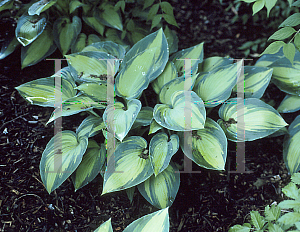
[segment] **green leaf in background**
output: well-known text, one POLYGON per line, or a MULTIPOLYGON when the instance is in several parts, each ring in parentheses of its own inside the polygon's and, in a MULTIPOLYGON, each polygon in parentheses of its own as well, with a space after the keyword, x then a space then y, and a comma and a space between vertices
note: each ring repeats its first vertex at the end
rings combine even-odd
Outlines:
POLYGON ((11 9, 13 6, 14 0, 2 0, 0 3, 0 12, 7 9, 11 9))
POLYGON ((283 215, 279 218, 277 222, 287 225, 293 225, 295 223, 300 221, 300 213, 296 212, 290 212, 288 213, 287 213, 283 215))
MULTIPOLYGON (((244 93, 246 98, 261 98, 263 95, 270 82, 273 70, 272 68, 253 66, 245 66, 244 69, 244 93)), ((233 87, 233 92, 237 92, 237 85, 235 85, 234 89, 233 87)))
POLYGON ((233 59, 224 57, 220 57, 216 56, 215 57, 211 57, 204 59, 202 63, 199 63, 198 68, 198 72, 210 72, 215 70, 223 66, 225 66, 229 65, 233 63, 233 59))
POLYGON ((290 113, 295 112, 299 110, 300 110, 300 96, 293 95, 287 94, 280 104, 277 110, 280 113, 290 113))
POLYGON ((120 71, 116 78, 115 83, 116 94, 121 97, 125 98, 128 100, 136 98, 142 93, 142 91, 148 87, 150 81, 147 76, 151 74, 151 68, 155 62, 155 49, 151 48, 140 53, 135 57, 130 60, 120 71), (145 59, 147 61, 145 64, 145 59))
POLYGON ((79 7, 86 6, 85 4, 77 0, 71 0, 69 4, 69 13, 72 14, 75 10, 79 8, 79 7))
POLYGON ((300 116, 297 116, 294 121, 290 124, 288 131, 289 133, 285 138, 283 145, 283 155, 284 161, 291 175, 292 174, 298 172, 300 169, 300 155, 299 151, 300 147, 300 116))
POLYGON ((180 140, 180 144, 181 148, 186 156, 200 166, 209 169, 220 170, 224 170, 226 161, 227 153, 227 140, 225 134, 220 126, 216 122, 209 118, 206 118, 204 129, 197 130, 192 132, 191 145, 190 143, 187 148, 183 145, 185 144, 184 140, 188 139, 187 143, 189 143, 189 139, 184 137, 184 132, 179 132, 180 140))
POLYGON ((193 89, 198 96, 204 101, 205 107, 211 108, 216 106, 222 103, 227 100, 230 96, 233 88, 237 82, 237 78, 241 71, 242 60, 237 63, 231 64, 224 67, 221 67, 209 73, 203 77, 193 89))
POLYGON ((185 59, 192 59, 191 62, 191 72, 192 74, 196 74, 197 72, 199 62, 200 64, 203 60, 203 54, 204 56, 203 48, 204 42, 194 46, 187 49, 183 49, 183 50, 177 52, 170 57, 170 61, 171 61, 174 63, 178 73, 179 78, 181 76, 182 76, 185 71, 189 71, 188 70, 184 70, 185 64, 184 58, 185 59))
MULTIPOLYGON (((83 52, 92 51, 104 52, 109 54, 119 59, 123 59, 125 55, 126 51, 124 47, 124 46, 115 43, 110 41, 105 41, 101 42, 98 42, 91 44, 83 49, 83 52)), ((89 38, 91 36, 90 34, 89 38)))
POLYGON ((297 31, 294 28, 290 27, 286 27, 282 28, 277 31, 271 36, 270 36, 268 40, 283 40, 289 37, 295 33, 297 31))
POLYGON ((294 42, 295 47, 299 50, 298 51, 300 50, 300 34, 299 33, 295 35, 294 42))
MULTIPOLYGON (((46 107, 54 107, 55 101, 55 76, 50 76, 52 77, 42 78, 28 82, 17 87, 16 88, 22 96, 24 98, 32 104, 41 106, 46 107)), ((76 92, 72 83, 66 79, 62 78, 61 87, 61 93, 62 101, 64 101, 75 96, 76 92)))
POLYGON ((222 118, 218 120, 219 125, 221 126, 230 141, 241 142, 248 141, 252 141, 261 138, 265 137, 284 127, 288 125, 280 115, 274 108, 260 100, 256 98, 248 98, 244 100, 244 104, 237 109, 237 98, 232 98, 225 102, 225 104, 220 107, 219 112, 219 117, 222 118), (243 117, 244 125, 239 123, 238 114, 243 117), (237 133, 242 133, 244 138, 240 141, 237 133))
POLYGON ((106 3, 105 3, 100 6, 100 11, 96 11, 96 13, 95 17, 104 25, 121 31, 123 30, 122 20, 118 12, 115 11, 114 6, 106 3))
MULTIPOLYGON (((29 16, 27 15, 22 15, 19 19, 17 23, 17 28, 16 26, 15 33, 16 37, 20 43, 24 46, 26 46, 33 42, 44 30, 46 26, 47 22, 47 18, 45 13, 42 14, 38 16, 36 15, 29 16)), ((43 46, 45 45, 44 43, 43 46)))
POLYGON ((93 16, 94 17, 83 16, 82 18, 84 22, 96 31, 101 35, 102 35, 103 37, 104 33, 105 26, 97 20, 98 19, 93 16))
POLYGON ((253 15, 260 11, 264 6, 265 0, 258 0, 253 4, 252 9, 253 11, 253 15))
POLYGON ((163 16, 162 14, 157 14, 157 16, 156 14, 152 20, 151 29, 149 30, 151 30, 159 25, 159 23, 160 23, 163 16))
POLYGON ((295 46, 291 43, 287 43, 289 44, 285 44, 283 47, 283 52, 286 58, 288 58, 292 65, 293 63, 293 62, 296 50, 295 51, 295 46))
POLYGON ((150 134, 154 133, 163 128, 161 125, 160 125, 153 119, 151 122, 150 126, 149 133, 150 134))
POLYGON ((67 100, 62 102, 62 112, 58 113, 54 111, 46 124, 48 124, 58 118, 64 116, 68 116, 80 113, 81 112, 87 111, 92 112, 91 110, 94 108, 101 109, 105 109, 106 107, 106 103, 101 102, 97 102, 92 99, 89 97, 83 94, 79 94, 67 100))
POLYGON ((267 0, 266 2, 265 0, 265 4, 264 2, 266 9, 267 7, 267 17, 269 17, 269 14, 272 9, 275 5, 277 1, 278 0, 267 0))
POLYGON ((170 30, 168 26, 166 26, 164 30, 164 33, 166 37, 168 44, 169 49, 169 53, 171 54, 178 51, 178 44, 179 40, 177 36, 175 31, 174 30, 170 30))
POLYGON ((77 78, 74 79, 79 82, 85 81, 92 82, 96 82, 100 83, 107 80, 107 72, 108 74, 107 65, 109 64, 106 59, 114 59, 114 65, 110 69, 116 72, 119 67, 119 61, 114 57, 105 52, 93 51, 88 51, 86 52, 81 52, 73 54, 65 55, 68 60, 67 61, 73 76, 77 78))
MULTIPOLYGON (((272 42, 264 51, 261 55, 274 54, 278 52, 285 44, 283 41, 274 41, 276 42, 272 42)), ((258 65, 261 66, 265 66, 263 65, 258 65)))
POLYGON ((250 213, 251 217, 251 221, 254 226, 257 230, 261 230, 263 227, 265 223, 264 217, 261 216, 258 211, 251 211, 250 213))
POLYGON ((113 230, 111 222, 111 217, 110 219, 100 225, 94 232, 113 232, 113 230))
POLYGON ((80 33, 77 38, 76 41, 71 48, 71 52, 74 53, 80 52, 86 47, 87 41, 87 35, 83 33, 80 33))
POLYGON ((53 31, 54 39, 58 47, 63 55, 67 54, 68 52, 76 41, 77 37, 80 33, 82 26, 81 20, 78 16, 74 16, 71 21, 68 17, 64 16, 57 19, 54 23, 53 27, 53 31))
POLYGON ((119 102, 114 103, 114 105, 108 105, 103 115, 103 120, 105 123, 107 127, 109 132, 113 133, 118 140, 122 141, 128 133, 132 126, 141 108, 141 103, 138 99, 133 99, 127 102, 127 109, 126 106, 125 108, 123 103, 119 102))
POLYGON ((147 126, 151 124, 151 122, 153 119, 153 108, 151 107, 145 106, 147 107, 142 107, 137 116, 135 121, 134 122, 133 126, 132 124, 132 129, 143 126, 147 126))
POLYGON ((285 200, 281 202, 278 204, 278 208, 279 207, 283 209, 292 209, 296 211, 297 212, 299 212, 300 210, 300 203, 299 201, 291 200, 285 200))
POLYGON ((28 10, 28 14, 31 15, 40 15, 40 13, 46 10, 56 3, 58 1, 56 0, 48 0, 50 1, 46 0, 47 1, 43 0, 39 0, 41 1, 36 2, 30 6, 30 8, 28 10))
POLYGON ((157 104, 154 109, 154 118, 157 123, 162 126, 168 129, 176 131, 187 131, 192 130, 203 129, 206 117, 206 113, 203 101, 192 91, 176 91, 172 96, 171 101, 171 105, 161 104, 157 104), (185 115, 188 110, 190 110, 189 114, 192 119, 190 125, 186 125, 185 120, 185 115))
POLYGON ((191 86, 186 86, 186 80, 185 76, 182 76, 172 80, 163 85, 159 94, 159 98, 161 103, 170 105, 172 100, 172 95, 177 91, 189 90, 193 89, 195 81, 198 76, 198 74, 191 76, 191 86))
POLYGON ((136 187, 134 185, 133 187, 126 189, 126 193, 128 197, 128 198, 130 201, 131 204, 133 201, 134 194, 135 190, 136 187))
POLYGON ((272 80, 273 82, 280 90, 289 94, 296 95, 300 96, 300 52, 297 52, 295 56, 293 66, 290 61, 290 60, 284 57, 284 58, 279 59, 270 65, 268 66, 272 68, 273 68, 273 73, 272 80))
POLYGON ((109 158, 107 168, 105 172, 104 177, 103 190, 102 195, 111 192, 119 191, 125 189, 130 188, 137 185, 141 183, 150 177, 154 173, 151 164, 148 153, 147 146, 147 142, 144 138, 137 136, 132 136, 124 140, 116 149, 112 157, 109 158))
POLYGON ((90 45, 94 43, 96 43, 101 42, 101 41, 100 37, 95 34, 90 34, 88 37, 87 44, 90 45))
POLYGON ((146 215, 134 221, 129 225, 125 228, 123 232, 154 232, 152 231, 159 232, 169 232, 169 220, 168 207, 166 208, 158 211, 151 214, 146 215))
POLYGON ((94 140, 89 140, 87 149, 82 159, 82 161, 76 170, 72 175, 72 180, 74 185, 75 191, 76 191, 86 185, 94 179, 98 174, 105 162, 106 154, 106 149, 104 144, 101 144, 101 148, 94 140))
POLYGON ((250 232, 251 228, 250 226, 250 228, 246 226, 239 225, 235 225, 229 229, 229 232, 250 232))
POLYGON ((166 169, 156 176, 153 175, 148 179, 139 185, 137 186, 139 191, 144 198, 151 204, 155 207, 159 209, 164 209, 162 208, 170 207, 174 201, 180 186, 180 174, 178 168, 171 162, 166 169))
POLYGON ((2 46, 0 52, 0 60, 5 58, 9 55, 19 46, 20 46, 20 44, 16 37, 11 38, 13 39, 7 40, 5 41, 2 46))
POLYGON ((281 215, 281 211, 279 207, 278 207, 273 204, 272 204, 271 208, 268 204, 265 208, 265 216, 266 220, 272 221, 276 221, 280 216, 281 215))
POLYGON ((47 189, 48 193, 50 193, 61 185, 76 169, 79 165, 86 150, 88 143, 88 136, 82 137, 79 141, 75 132, 69 131, 64 131, 55 135, 48 143, 42 155, 40 166, 40 173, 42 181, 47 189), (58 146, 61 142, 61 148, 58 146), (55 141, 59 138, 59 142, 55 141))
POLYGON ((154 135, 151 140, 149 146, 149 153, 152 166, 154 171, 154 175, 156 176, 160 173, 167 168, 173 155, 178 151, 179 145, 179 140, 178 135, 174 134, 170 136, 170 141, 168 141, 168 136, 164 133, 159 133, 155 135, 154 135))
POLYGON ((164 85, 170 81, 177 78, 178 77, 177 73, 176 68, 173 62, 169 61, 166 66, 163 72, 152 82, 151 83, 154 90, 158 95, 164 85))
POLYGON ((279 25, 279 29, 281 27, 292 27, 296 26, 300 24, 300 13, 294 13, 294 14, 290 16, 279 25))
POLYGON ((300 173, 294 173, 291 177, 292 182, 299 185, 300 183, 300 173))
POLYGON ((28 46, 24 47, 21 48, 21 59, 22 69, 28 66, 34 65, 53 53, 56 49, 57 48, 54 42, 52 31, 48 26, 47 26, 43 32, 30 44, 28 46))

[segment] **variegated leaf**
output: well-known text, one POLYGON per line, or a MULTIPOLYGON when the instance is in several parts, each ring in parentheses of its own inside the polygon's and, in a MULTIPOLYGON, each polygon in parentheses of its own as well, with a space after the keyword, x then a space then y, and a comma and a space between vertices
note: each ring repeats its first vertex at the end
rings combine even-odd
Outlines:
POLYGON ((56 3, 58 1, 56 0, 41 0, 37 2, 36 2, 29 7, 28 12, 29 15, 40 15, 40 13, 46 10, 56 3))
POLYGON ((202 63, 199 63, 198 68, 198 72, 211 72, 223 66, 225 66, 229 65, 233 63, 233 59, 231 59, 226 57, 222 57, 214 56, 216 57, 211 57, 204 59, 202 63))
POLYGON ((290 113, 295 112, 299 110, 300 110, 300 96, 293 95, 287 94, 280 104, 277 110, 280 113, 290 113))
POLYGON ((137 186, 139 191, 146 200, 155 207, 161 209, 171 206, 174 201, 180 186, 180 174, 178 168, 171 162, 166 169, 156 176, 152 175, 149 179, 137 186))
POLYGON ((130 188, 137 185, 141 183, 150 177, 153 173, 153 171, 149 157, 147 147, 147 143, 145 139, 141 137, 136 136, 132 136, 124 140, 116 149, 113 156, 108 160, 108 164, 104 176, 103 190, 102 195, 111 192, 119 191, 125 189, 130 188))
POLYGON ((123 59, 125 55, 126 52, 125 47, 119 44, 117 44, 111 41, 105 41, 101 42, 98 42, 91 44, 83 49, 83 52, 93 51, 104 52, 109 54, 119 59, 123 59))
POLYGON ((111 222, 111 217, 110 219, 100 225, 94 232, 113 232, 113 230, 111 222))
POLYGON ((219 115, 222 120, 218 120, 219 125, 221 126, 227 136, 229 140, 238 142, 251 141, 261 138, 265 137, 284 127, 288 125, 280 115, 274 108, 260 100, 255 98, 249 98, 244 100, 241 104, 237 105, 237 98, 233 99, 229 99, 225 104, 220 107, 219 111, 219 115))

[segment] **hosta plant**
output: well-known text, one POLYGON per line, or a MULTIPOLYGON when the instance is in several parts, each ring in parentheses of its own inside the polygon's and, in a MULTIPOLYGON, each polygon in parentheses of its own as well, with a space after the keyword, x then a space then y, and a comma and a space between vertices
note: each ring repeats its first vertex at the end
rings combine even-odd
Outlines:
POLYGON ((251 211, 250 214, 251 218, 250 223, 245 223, 242 225, 236 225, 230 228, 229 232, 245 232, 256 231, 283 232, 285 231, 292 232, 300 231, 300 194, 299 188, 296 186, 300 184, 300 173, 296 173, 292 175, 292 181, 286 186, 282 190, 286 197, 291 198, 290 200, 284 200, 277 205, 272 203, 271 207, 266 205, 264 212, 264 217, 257 211, 251 211))
POLYGON ((130 45, 135 43, 150 33, 154 28, 161 27, 163 18, 169 24, 177 26, 173 13, 173 8, 167 1, 141 0, 116 0, 112 1, 104 0, 99 1, 89 0, 34 0, 29 3, 17 7, 13 0, 0 0, 0 12, 9 17, 13 17, 18 20, 15 30, 15 37, 8 40, 2 47, 0 53, 0 60, 11 54, 21 44, 21 58, 22 68, 36 64, 53 53, 58 48, 61 52, 64 55, 81 51, 86 45, 101 41, 107 40, 130 45), (10 12, 18 12, 11 16, 10 12))
MULTIPOLYGON (((180 185, 180 164, 176 164, 175 154, 180 153, 201 167, 214 170, 224 170, 226 161, 228 140, 236 142, 252 141, 260 138, 288 133, 285 160, 289 171, 293 173, 299 170, 300 159, 297 150, 298 143, 293 141, 298 139, 297 120, 289 126, 289 131, 284 130, 287 123, 276 110, 261 99, 271 79, 283 82, 284 90, 295 90, 288 83, 297 78, 292 72, 297 66, 290 67, 286 61, 284 71, 277 70, 275 59, 284 59, 283 54, 262 57, 255 66, 243 66, 243 60, 235 62, 231 58, 213 57, 204 59, 203 43, 172 53, 170 49, 172 38, 167 39, 163 30, 159 29, 141 40, 129 49, 119 44, 107 41, 95 43, 86 47, 80 52, 66 55, 68 65, 52 76, 35 80, 16 87, 20 94, 33 105, 57 107, 47 122, 51 123, 64 117, 80 113, 87 115, 75 131, 65 130, 56 134, 49 142, 44 150, 40 164, 40 174, 46 189, 50 193, 59 187, 67 178, 71 177, 76 191, 88 184, 100 173, 103 177, 102 195, 118 191, 125 190, 131 201, 136 188, 150 204, 160 209, 170 207, 174 201, 180 185), (60 85, 55 84, 56 78, 61 78, 60 85), (286 74, 290 79, 281 80, 286 74), (56 99, 58 92, 60 97, 56 99)), ((300 62, 300 57, 297 53, 295 60, 300 62)))

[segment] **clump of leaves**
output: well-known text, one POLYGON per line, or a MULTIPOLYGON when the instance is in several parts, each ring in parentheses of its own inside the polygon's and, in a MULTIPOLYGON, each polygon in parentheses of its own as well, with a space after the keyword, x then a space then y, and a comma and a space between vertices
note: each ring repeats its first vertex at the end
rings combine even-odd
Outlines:
POLYGON ((291 232, 300 230, 300 209, 299 204, 300 200, 299 187, 296 186, 300 184, 300 173, 294 173, 291 178, 292 181, 286 186, 281 191, 289 198, 292 200, 285 200, 281 202, 277 205, 266 206, 264 212, 264 217, 257 211, 251 211, 250 214, 251 218, 250 223, 245 223, 242 225, 236 225, 230 228, 229 232, 239 232, 262 231, 273 231, 280 232, 287 231, 291 232))
POLYGON ((17 26, 15 30, 15 37, 8 39, 4 44, 0 52, 0 60, 11 54, 21 44, 21 58, 22 68, 36 64, 53 53, 58 48, 64 56, 70 52, 74 53, 79 52, 86 46, 96 42, 105 41, 113 41, 125 45, 132 45, 150 33, 155 28, 160 28, 164 19, 168 23, 177 26, 173 13, 173 9, 169 2, 159 0, 156 4, 154 0, 140 0, 136 1, 132 0, 128 1, 120 0, 111 1, 105 0, 98 1, 88 0, 45 0, 33 1, 28 4, 21 5, 19 10, 14 4, 14 0, 2 0, 0 3, 0 11, 4 11, 7 15, 18 19, 17 26), (9 12, 16 12, 16 15, 10 15, 9 12))

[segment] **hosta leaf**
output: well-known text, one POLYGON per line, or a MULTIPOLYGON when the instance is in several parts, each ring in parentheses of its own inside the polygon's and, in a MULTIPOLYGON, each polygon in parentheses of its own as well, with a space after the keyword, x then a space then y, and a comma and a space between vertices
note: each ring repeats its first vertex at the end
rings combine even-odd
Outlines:
MULTIPOLYGON (((255 66, 266 67, 267 67, 272 64, 276 61, 280 59, 285 57, 284 53, 283 52, 282 46, 279 48, 273 53, 262 55, 257 61, 255 65, 255 66)), ((283 42, 281 41, 276 41, 279 42, 283 42)))
POLYGON ((197 45, 177 52, 170 57, 170 61, 171 61, 175 64, 178 74, 178 76, 182 76, 184 72, 189 70, 191 68, 191 72, 192 74, 196 74, 198 68, 198 64, 202 62, 203 60, 203 47, 204 43, 201 43, 197 45), (192 59, 191 62, 191 67, 188 67, 184 71, 185 63, 186 61, 183 59, 192 59))
POLYGON ((16 37, 20 43, 24 46, 26 46, 33 42, 43 31, 45 29, 47 22, 46 14, 44 13, 38 16, 36 15, 29 16, 27 15, 22 15, 19 19, 17 23, 17 26, 15 30, 16 37))
POLYGON ((86 5, 78 0, 71 0, 69 4, 69 12, 70 14, 74 12, 74 11, 80 7, 85 6, 86 6, 86 5))
POLYGON ((150 134, 154 133, 163 128, 161 125, 160 125, 153 119, 151 122, 150 126, 149 133, 150 134))
POLYGON ((193 89, 198 96, 203 100, 206 107, 214 107, 222 103, 228 99, 234 86, 237 82, 237 77, 239 76, 241 69, 242 61, 223 67, 221 67, 209 73, 203 77, 193 89))
POLYGON ((104 34, 104 30, 105 26, 101 23, 94 17, 90 17, 84 16, 82 18, 86 24, 93 28, 96 31, 101 35, 103 36, 104 34))
POLYGON ((81 52, 86 46, 87 42, 87 38, 86 34, 82 33, 80 33, 77 38, 76 41, 71 48, 71 52, 74 53, 81 52))
POLYGON ((154 232, 152 231, 159 232, 168 232, 169 230, 169 222, 168 207, 164 209, 160 210, 151 214, 146 215, 141 218, 138 219, 133 222, 126 227, 123 232, 154 232))
POLYGON ((72 21, 67 17, 61 17, 57 19, 54 23, 53 27, 53 31, 54 39, 58 47, 63 55, 67 54, 70 49, 76 41, 77 37, 80 33, 82 26, 81 20, 78 16, 73 16, 72 21))
MULTIPOLYGON (((246 98, 261 98, 263 95, 270 82, 273 70, 271 68, 263 67, 249 66, 245 66, 244 69, 244 93, 246 98)), ((237 92, 237 86, 236 85, 232 91, 237 92)))
POLYGON ((11 9, 13 5, 14 1, 12 0, 2 0, 0 3, 0 12, 7 9, 11 9))
POLYGON ((141 108, 141 103, 138 99, 134 99, 127 102, 127 109, 125 108, 123 103, 119 102, 114 103, 114 105, 108 105, 103 115, 103 120, 105 123, 107 127, 109 132, 110 132, 116 135, 114 136, 121 141, 123 140, 128 133, 132 126, 141 108))
POLYGON ((172 95, 177 91, 189 90, 193 89, 195 81, 198 76, 198 74, 191 76, 190 85, 188 84, 187 79, 185 76, 179 77, 168 82, 162 87, 160 92, 159 95, 160 102, 166 104, 170 105, 172 100, 171 99, 172 95))
MULTIPOLYGON (((55 101, 55 76, 50 76, 52 77, 42 78, 28 82, 17 87, 16 88, 22 96, 24 98, 32 104, 33 104, 46 107, 54 107, 55 101)), ((62 101, 64 101, 75 96, 76 92, 76 90, 74 90, 74 87, 71 82, 63 78, 61 80, 61 88, 58 89, 60 90, 61 89, 61 93, 62 101)))
POLYGON ((111 222, 111 217, 110 219, 100 225, 94 232, 113 232, 113 230, 111 222))
MULTIPOLYGON (((57 78, 63 78, 69 81, 73 86, 74 89, 76 86, 75 80, 74 79, 72 75, 69 67, 67 66, 58 71, 54 74, 53 73, 52 77, 57 78)), ((75 92, 76 94, 76 91, 75 92)))
POLYGON ((84 83, 80 85, 75 89, 81 90, 80 91, 91 98, 96 100, 99 101, 106 102, 107 98, 107 84, 105 83, 84 83))
POLYGON ((284 92, 294 95, 300 95, 300 54, 298 51, 295 56, 294 65, 292 65, 290 61, 286 58, 282 58, 278 60, 269 66, 269 67, 273 68, 273 74, 272 81, 276 84, 278 88, 284 92))
POLYGON ((260 100, 255 98, 249 98, 244 100, 244 103, 239 106, 237 104, 237 98, 233 99, 229 99, 225 104, 220 107, 219 111, 219 115, 221 119, 218 122, 224 131, 230 141, 236 141, 240 142, 247 141, 251 141, 268 136, 283 127, 287 125, 287 124, 284 120, 274 108, 260 100), (244 123, 239 124, 240 118, 239 120, 238 115, 243 118, 244 123), (243 139, 236 134, 238 133, 243 136, 243 139))
POLYGON ((153 171, 149 157, 146 150, 147 144, 146 140, 144 138, 136 136, 132 136, 124 140, 116 149, 113 156, 108 160, 108 164, 104 176, 103 190, 102 195, 111 192, 119 191, 125 189, 135 186, 141 183, 150 177, 153 173, 153 171))
POLYGON ((159 76, 163 71, 165 67, 169 57, 168 43, 162 29, 159 30, 149 35, 142 39, 133 46, 127 53, 123 60, 122 65, 124 64, 124 67, 132 59, 139 56, 139 55, 148 50, 154 52, 153 62, 155 63, 148 67, 148 63, 151 63, 152 58, 144 59, 143 61, 147 60, 147 63, 143 62, 142 66, 146 66, 148 68, 144 72, 148 73, 146 76, 150 82, 159 76))
POLYGON ((150 49, 142 52, 128 62, 121 70, 117 76, 115 82, 116 94, 121 97, 125 98, 129 100, 137 97, 141 94, 143 90, 147 88, 149 84, 149 80, 147 76, 151 74, 151 68, 155 62, 154 58, 156 49, 150 49), (147 61, 145 64, 145 59, 147 61))
POLYGON ((214 56, 216 57, 211 57, 204 59, 202 63, 199 63, 198 68, 198 72, 210 72, 219 68, 222 66, 226 66, 232 64, 234 60, 226 57, 222 57, 214 56))
POLYGON ((105 145, 101 143, 101 149, 99 146, 94 140, 89 140, 87 149, 82 159, 82 161, 76 170, 72 175, 72 180, 74 185, 75 191, 76 191, 86 185, 94 179, 98 174, 103 165, 104 165, 106 156, 106 152, 105 145))
POLYGON ((283 157, 286 165, 288 169, 291 174, 298 172, 300 169, 300 152, 299 154, 300 146, 300 120, 300 116, 297 116, 294 121, 293 121, 289 127, 288 131, 289 133, 285 138, 283 145, 283 157))
POLYGON ((101 42, 101 41, 100 37, 95 34, 90 34, 88 37, 87 44, 90 45, 94 43, 96 43, 101 42))
POLYGON ((119 14, 115 11, 113 6, 109 4, 105 4, 104 6, 101 6, 101 11, 96 11, 96 13, 95 17, 104 25, 121 31, 123 30, 122 20, 119 14))
POLYGON ((76 77, 74 80, 79 81, 100 82, 107 79, 108 70, 107 69, 107 65, 110 65, 110 70, 117 71, 119 66, 119 61, 115 57, 108 54, 109 53, 94 51, 89 51, 85 52, 81 52, 64 56, 68 59, 68 64, 72 73, 72 75, 76 77), (114 59, 114 64, 111 66, 111 63, 106 60, 109 59, 114 59))
POLYGON ((170 141, 168 141, 168 136, 164 133, 161 133, 154 135, 150 142, 149 147, 149 153, 151 162, 154 172, 155 176, 156 176, 160 173, 167 168, 173 155, 178 151, 179 145, 179 140, 178 135, 174 134, 170 136, 170 141))
POLYGON ((163 104, 157 104, 154 109, 154 118, 157 123, 162 126, 168 129, 176 131, 187 131, 192 130, 203 129, 206 117, 206 113, 203 101, 192 91, 177 91, 172 95, 171 106, 163 104), (190 124, 185 122, 185 115, 189 115, 192 119, 190 122, 190 124))
POLYGON ((278 112, 283 113, 290 113, 295 112, 299 110, 300 110, 300 96, 293 95, 287 94, 280 104, 277 110, 278 112))
POLYGON ((297 222, 300 221, 300 213, 296 212, 291 212, 287 213, 280 217, 277 222, 288 225, 292 225, 297 222))
POLYGON ((120 45, 110 41, 105 41, 101 42, 97 42, 85 47, 83 50, 84 51, 95 51, 104 52, 109 54, 119 59, 123 59, 125 55, 126 51, 124 47, 125 46, 120 45))
POLYGON ((77 127, 76 132, 79 136, 88 132, 89 133, 88 137, 91 137, 98 133, 100 133, 100 130, 105 128, 105 126, 102 117, 97 117, 93 115, 90 115, 82 121, 78 128, 77 127), (87 131, 88 130, 90 131, 87 131))
POLYGON ((105 109, 106 105, 106 103, 101 102, 97 102, 92 99, 89 97, 82 94, 79 94, 67 100, 62 102, 62 109, 60 113, 58 113, 54 111, 51 116, 47 123, 48 124, 58 118, 64 116, 68 116, 76 114, 82 112, 86 111, 90 111, 94 108, 103 109, 105 109))
POLYGON ((46 57, 52 54, 56 49, 57 48, 54 42, 52 31, 49 27, 46 27, 44 31, 40 34, 38 38, 35 39, 32 43, 25 47, 21 47, 21 58, 22 68, 33 65, 39 62, 45 58, 46 57))
POLYGON ((136 119, 133 124, 132 129, 135 128, 142 126, 146 126, 150 125, 152 120, 153 120, 153 108, 146 106, 147 107, 142 107, 139 113, 138 114, 136 119))
POLYGON ((4 42, 1 48, 0 53, 0 60, 3 59, 12 53, 20 44, 16 37, 14 37, 10 40, 8 40, 4 42))
POLYGON ((31 15, 40 15, 40 13, 46 10, 56 3, 58 1, 56 0, 49 0, 51 1, 45 0, 41 0, 37 2, 33 4, 32 4, 28 10, 28 14, 31 15))
POLYGON ((172 163, 170 163, 165 170, 156 176, 152 175, 149 179, 137 186, 139 191, 146 200, 155 207, 159 209, 164 209, 162 208, 170 207, 174 201, 180 186, 180 174, 178 168, 172 163))
POLYGON ((163 72, 151 83, 154 90, 158 95, 164 85, 170 81, 177 78, 178 77, 177 73, 176 68, 173 62, 169 61, 166 66, 163 72))
POLYGON ((226 161, 227 153, 227 140, 225 134, 220 126, 216 122, 209 118, 206 118, 204 129, 197 130, 192 132, 191 139, 189 137, 185 137, 185 134, 182 132, 179 133, 180 137, 180 145, 185 155, 192 160, 198 165, 207 169, 224 170, 226 161), (188 147, 183 146, 187 143, 188 147), (187 139, 187 142, 184 140, 187 139))
POLYGON ((50 193, 61 185, 76 169, 80 163, 88 145, 88 141, 87 136, 82 138, 78 140, 77 136, 74 132, 70 131, 65 131, 57 134, 50 140, 45 149, 42 155, 40 166, 40 173, 43 184, 44 183, 46 190, 50 193))
POLYGON ((164 32, 165 35, 167 40, 169 49, 169 53, 171 54, 178 51, 178 43, 179 41, 175 31, 174 30, 170 30, 168 26, 166 26, 164 32))

